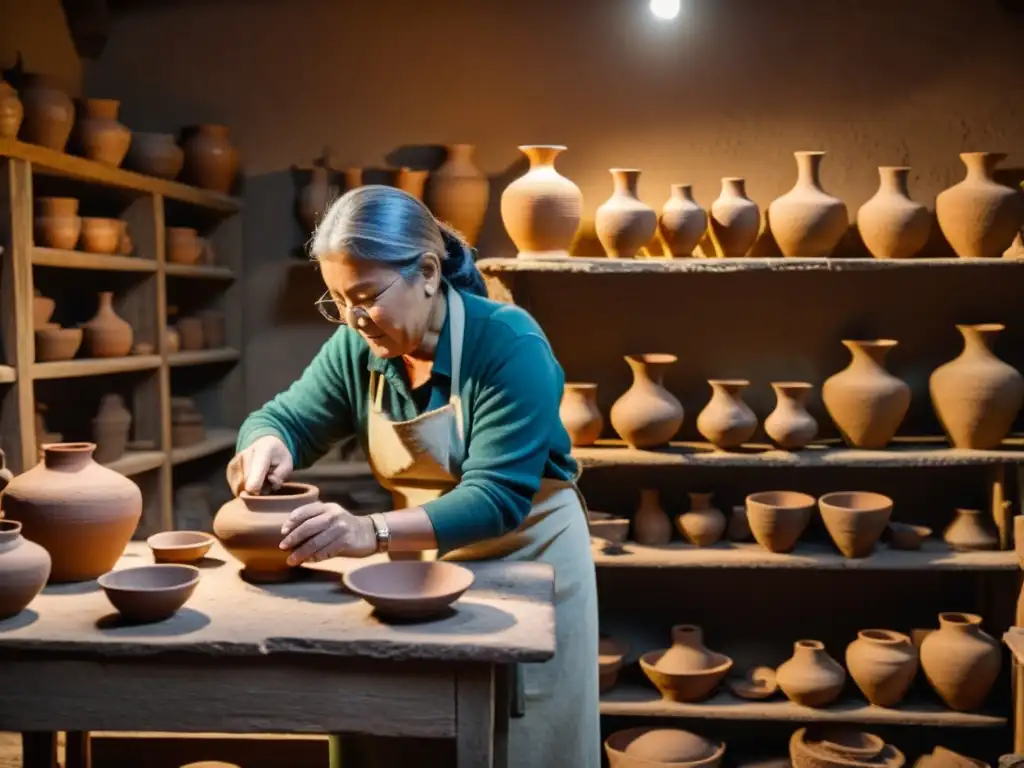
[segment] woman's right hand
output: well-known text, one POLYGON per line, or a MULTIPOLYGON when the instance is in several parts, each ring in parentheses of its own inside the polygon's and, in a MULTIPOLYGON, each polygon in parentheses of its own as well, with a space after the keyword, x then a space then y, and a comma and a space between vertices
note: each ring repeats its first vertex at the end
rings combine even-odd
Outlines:
POLYGON ((227 481, 234 494, 239 495, 243 490, 251 494, 258 494, 267 483, 276 490, 293 472, 293 461, 289 450, 282 440, 276 436, 268 435, 259 438, 235 456, 229 463, 227 469, 227 481))

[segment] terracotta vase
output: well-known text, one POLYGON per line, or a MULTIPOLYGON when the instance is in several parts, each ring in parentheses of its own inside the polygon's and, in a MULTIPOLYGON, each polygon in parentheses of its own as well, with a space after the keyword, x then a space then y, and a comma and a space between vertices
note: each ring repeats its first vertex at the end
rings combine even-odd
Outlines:
POLYGON ((791 757, 785 764, 794 768, 904 768, 906 761, 905 755, 898 749, 873 734, 857 731, 849 726, 829 724, 800 728, 791 735, 789 747, 791 757))
POLYGON ((42 74, 30 74, 25 76, 25 85, 22 89, 20 95, 24 110, 24 115, 19 136, 21 140, 60 151, 64 151, 71 133, 75 116, 75 109, 73 101, 54 79, 42 74))
POLYGON ((655 665, 658 670, 670 674, 685 674, 709 669, 720 664, 720 655, 704 647, 702 628, 694 625, 681 624, 672 627, 671 632, 672 644, 663 654, 655 665))
POLYGON ((846 666, 852 679, 871 704, 884 707, 894 707, 902 701, 915 678, 918 668, 918 652, 909 636, 893 631, 872 629, 858 632, 858 638, 846 648, 846 666))
POLYGON ((180 351, 195 351, 202 350, 206 345, 203 329, 203 324, 201 319, 197 316, 186 316, 178 319, 176 326, 180 341, 180 351))
POLYGON ((431 176, 426 192, 426 202, 429 208, 439 220, 446 222, 459 231, 471 246, 476 245, 488 204, 490 189, 488 178, 473 162, 475 146, 471 144, 454 144, 448 146, 448 160, 431 176))
POLYGON ((138 486, 129 479, 93 461, 94 443, 59 443, 44 446, 42 463, 15 478, 4 491, 3 506, 6 518, 22 522, 24 536, 47 550, 52 560, 50 582, 73 582, 91 580, 112 569, 135 531, 142 513, 142 497, 138 486))
POLYGON ((559 410, 560 420, 568 433, 573 446, 591 446, 600 436, 604 422, 603 417, 597 405, 597 383, 566 383, 559 410))
POLYGON ((747 515, 747 509, 745 505, 736 505, 731 508, 731 512, 726 533, 727 538, 731 541, 736 542, 740 542, 749 541, 752 537, 751 530, 747 515))
POLYGON ((121 395, 112 393, 103 396, 97 414, 92 421, 92 431, 96 448, 93 458, 100 463, 109 463, 121 457, 124 453, 128 441, 132 419, 131 413, 127 408, 121 395))
POLYGON ((750 383, 746 380, 713 380, 708 381, 712 391, 712 397, 698 416, 696 426, 701 435, 719 450, 728 450, 737 448, 750 439, 756 430, 758 422, 755 415, 742 399, 742 392, 750 383))
POLYGON ((910 199, 908 184, 910 167, 879 166, 880 184, 879 189, 857 212, 857 224, 862 239, 867 249, 875 258, 884 259, 911 258, 921 251, 927 243, 931 228, 931 215, 925 206, 910 199))
POLYGON ((816 499, 806 494, 790 491, 766 491, 748 495, 746 499, 747 521, 751 532, 756 541, 769 552, 782 553, 791 551, 810 522, 816 499))
POLYGON ((244 492, 221 507, 214 520, 214 532, 229 552, 243 564, 245 577, 252 582, 277 582, 287 580, 293 572, 286 562, 290 553, 279 548, 282 538, 281 527, 293 509, 318 501, 319 492, 314 486, 298 483, 284 483, 278 491, 256 496, 244 492))
POLYGON ((855 448, 870 449, 883 449, 895 435, 909 408, 911 396, 909 385, 886 371, 884 364, 885 356, 898 343, 893 340, 882 339, 867 341, 846 340, 842 342, 852 354, 851 363, 843 370, 826 380, 822 388, 822 398, 826 409, 848 445, 855 448))
POLYGON ((827 531, 842 554, 848 558, 863 558, 871 554, 875 544, 887 527, 892 513, 893 501, 882 494, 860 491, 827 493, 818 500, 819 510, 827 531))
POLYGON ((949 547, 956 551, 986 551, 999 549, 999 538, 986 527, 986 513, 976 509, 957 509, 955 519, 944 531, 943 538, 949 547))
POLYGON ((0 139, 15 139, 21 126, 24 115, 24 109, 16 90, 7 82, 0 80, 0 139))
POLYGON ((79 203, 78 199, 63 197, 43 197, 35 199, 34 231, 34 240, 36 246, 70 250, 75 249, 81 233, 82 219, 77 214, 79 203))
POLYGON ((692 195, 692 186, 688 184, 672 184, 670 197, 664 205, 658 221, 658 231, 666 255, 674 257, 690 257, 707 230, 707 214, 695 201, 692 195))
POLYGON ((711 546, 719 541, 725 531, 727 523, 725 516, 719 509, 711 506, 712 493, 688 493, 690 501, 689 510, 677 517, 677 525, 681 534, 690 543, 696 546, 711 546))
POLYGON ((421 201, 423 200, 425 190, 425 186, 429 176, 429 171, 420 169, 414 169, 406 167, 402 167, 398 171, 396 178, 396 187, 401 190, 421 201))
POLYGON ((131 131, 117 120, 121 102, 111 99, 83 99, 79 104, 77 121, 75 127, 75 142, 78 148, 86 158, 117 167, 121 165, 127 153, 132 140, 131 131))
POLYGON ((204 348, 209 349, 220 349, 226 347, 226 317, 223 311, 215 309, 207 309, 199 312, 198 316, 200 321, 204 348))
POLYGON ((218 193, 227 194, 231 191, 239 166, 238 153, 229 140, 229 129, 225 125, 206 124, 198 126, 197 131, 184 143, 184 167, 187 178, 198 187, 218 193))
POLYGON ((44 548, 22 536, 22 523, 14 520, 0 519, 0 620, 14 617, 23 611, 41 591, 49 578, 51 567, 50 556, 44 548))
POLYGON ((55 300, 44 296, 36 289, 34 293, 33 302, 33 324, 36 329, 47 324, 52 316, 55 309, 55 300))
POLYGON ((170 263, 186 265, 194 265, 198 263, 202 255, 203 249, 202 239, 198 237, 197 232, 194 228, 186 227, 166 227, 166 251, 167 259, 170 263))
POLYGON ((760 228, 760 208, 746 195, 744 178, 728 177, 722 179, 722 189, 720 195, 713 203, 710 209, 710 230, 716 245, 716 249, 718 257, 744 257, 756 241, 760 228))
POLYGON ((940 228, 953 249, 961 258, 1000 258, 1011 244, 1024 223, 1024 199, 1020 191, 997 183, 994 179, 995 167, 1007 156, 1003 153, 969 152, 959 155, 968 170, 964 180, 939 194, 936 200, 936 214, 940 228))
POLYGON ((981 707, 998 677, 1003 662, 999 643, 981 629, 981 616, 963 613, 944 613, 939 615, 939 629, 928 634, 922 642, 920 650, 921 665, 927 679, 940 698, 952 709, 959 711, 975 711, 981 707))
POLYGON ((83 326, 85 343, 90 356, 105 358, 127 356, 131 351, 133 340, 133 330, 130 324, 118 316, 113 306, 113 292, 105 291, 99 294, 99 305, 96 315, 83 326))
POLYGON ((657 213, 638 198, 638 183, 641 171, 637 169, 620 169, 614 168, 609 170, 613 178, 614 188, 611 197, 597 208, 595 219, 596 235, 609 258, 634 258, 639 250, 650 242, 657 229, 657 213))
POLYGON ((645 488, 640 490, 640 502, 633 518, 634 539, 638 544, 649 546, 662 546, 668 544, 671 539, 672 526, 668 516, 661 505, 659 493, 656 489, 645 488))
POLYGON ((793 451, 802 449, 814 439, 818 430, 818 423, 807 410, 806 404, 813 387, 809 382, 773 382, 771 385, 777 397, 776 407, 764 422, 765 432, 774 443, 785 450, 793 451))
POLYGON ((684 413, 681 403, 662 385, 666 369, 677 361, 677 356, 669 354, 649 353, 647 354, 628 355, 624 358, 634 374, 632 386, 613 404, 610 413, 612 427, 626 443, 635 448, 651 448, 664 445, 678 432, 683 422, 684 413))
POLYGON ((845 204, 840 200, 824 192, 820 180, 820 167, 826 153, 818 151, 802 151, 793 153, 797 162, 798 174, 797 181, 791 190, 771 203, 768 210, 768 221, 777 243, 784 257, 813 258, 829 256, 844 235, 849 225, 848 213, 845 204))
POLYGON ((569 256, 569 249, 579 227, 583 197, 577 185, 557 172, 554 165, 557 156, 567 148, 563 146, 528 145, 518 147, 530 160, 530 168, 526 174, 510 183, 501 196, 501 212, 503 223, 521 258, 553 258, 569 256))
POLYGON ((1005 328, 1002 324, 957 325, 965 344, 959 356, 935 370, 928 381, 934 410, 952 444, 957 448, 978 449, 995 449, 1009 433, 1024 400, 1024 378, 1017 370, 1000 360, 991 350, 996 338, 1005 328))
POLYGON ((301 224, 308 233, 314 231, 317 225, 329 206, 338 196, 338 187, 331 182, 331 168, 315 165, 311 170, 309 183, 301 190, 298 200, 297 212, 301 224))
POLYGON ((840 695, 846 680, 846 673, 842 666, 827 653, 823 644, 815 640, 800 640, 795 643, 793 656, 777 668, 776 676, 779 687, 790 700, 807 707, 823 707, 834 701, 840 695))
POLYGON ((125 227, 125 222, 118 219, 95 217, 81 217, 80 250, 90 253, 95 253, 109 255, 117 252, 125 227))

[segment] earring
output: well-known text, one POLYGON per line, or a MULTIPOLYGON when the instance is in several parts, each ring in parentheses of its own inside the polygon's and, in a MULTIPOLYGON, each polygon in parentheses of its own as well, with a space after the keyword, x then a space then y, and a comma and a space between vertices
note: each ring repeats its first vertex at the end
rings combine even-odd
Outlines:
POLYGON ((435 292, 435 286, 431 283, 427 283, 425 287, 425 292, 428 297, 432 297, 435 292))

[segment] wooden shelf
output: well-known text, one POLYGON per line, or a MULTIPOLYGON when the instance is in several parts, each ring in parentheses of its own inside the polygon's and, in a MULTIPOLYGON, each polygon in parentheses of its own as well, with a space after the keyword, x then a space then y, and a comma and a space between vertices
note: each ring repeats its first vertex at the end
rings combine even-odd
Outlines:
POLYGON ((195 460, 222 451, 233 450, 237 440, 238 431, 234 429, 222 428, 214 428, 206 430, 206 438, 200 442, 186 447, 171 449, 171 465, 176 465, 195 460))
POLYGON ((156 469, 163 465, 166 457, 162 451, 128 451, 118 459, 103 466, 118 472, 123 475, 130 476, 139 474, 156 469))
POLYGON ((190 265, 165 263, 165 271, 167 275, 176 277, 195 278, 215 280, 231 281, 235 279, 235 273, 228 267, 212 265, 190 265))
POLYGON ((76 269, 139 272, 151 273, 157 271, 156 261, 129 256, 98 254, 79 251, 71 251, 47 248, 35 247, 32 251, 32 261, 34 265, 41 266, 76 269))
POLYGON ((213 349, 179 352, 168 355, 168 362, 171 367, 178 367, 211 364, 237 361, 240 357, 240 351, 230 348, 213 349))
POLYGON ((87 358, 56 362, 35 363, 32 367, 32 377, 37 380, 46 379, 72 378, 158 369, 163 361, 159 355, 138 355, 114 358, 87 358))
POLYGON ((13 383, 17 380, 16 369, 12 366, 4 365, 0 365, 0 383, 13 383))
POLYGON ((1011 626, 1004 634, 1002 639, 1009 649, 1018 665, 1024 664, 1024 627, 1016 626, 1011 626))

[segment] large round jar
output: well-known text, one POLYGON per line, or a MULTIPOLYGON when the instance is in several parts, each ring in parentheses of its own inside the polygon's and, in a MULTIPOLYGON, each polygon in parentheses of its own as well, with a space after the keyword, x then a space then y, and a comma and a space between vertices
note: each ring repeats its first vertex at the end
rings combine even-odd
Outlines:
POLYGON ((172 180, 177 178, 181 171, 184 163, 184 151, 176 144, 173 134, 163 133, 135 133, 132 137, 128 153, 128 162, 133 170, 160 178, 172 180))
POLYGON ((918 671, 918 653, 910 638, 904 634, 887 630, 870 629, 858 632, 858 638, 849 645, 846 652, 846 665, 853 680, 871 704, 884 707, 894 707, 904 698, 918 671))
POLYGON ((39 74, 29 74, 20 95, 24 111, 24 115, 19 134, 21 140, 60 151, 64 150, 70 136, 74 121, 75 113, 74 103, 64 90, 50 77, 39 74))
POLYGON ((230 192, 238 167, 238 153, 229 140, 229 132, 227 126, 206 124, 199 126, 197 132, 184 143, 184 162, 187 179, 199 187, 212 191, 225 194, 230 192))
POLYGON ((127 154, 132 138, 131 131, 117 120, 121 102, 113 99, 85 99, 80 103, 79 118, 75 127, 76 141, 79 150, 89 159, 119 167, 127 154))
POLYGON ((501 215, 507 231, 517 248, 519 258, 538 258, 567 257, 580 222, 583 195, 577 185, 557 172, 554 166, 555 158, 567 148, 563 146, 527 145, 518 148, 530 159, 530 170, 523 176, 510 183, 501 196, 501 215))
POLYGON ((0 519, 0 620, 15 616, 25 609, 44 587, 51 569, 51 560, 49 554, 41 546, 22 537, 22 524, 16 521, 0 519))

